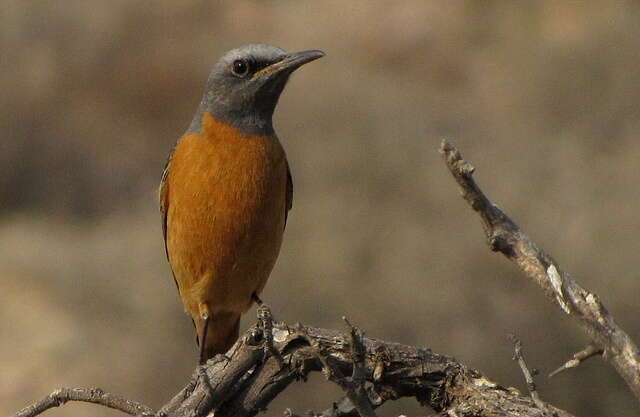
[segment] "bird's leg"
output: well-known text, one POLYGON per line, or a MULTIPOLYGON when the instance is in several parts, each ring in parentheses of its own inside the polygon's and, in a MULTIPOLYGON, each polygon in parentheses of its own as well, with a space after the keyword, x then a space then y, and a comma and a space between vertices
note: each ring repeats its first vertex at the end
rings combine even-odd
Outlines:
POLYGON ((202 328, 200 344, 199 361, 199 365, 205 364, 206 360, 205 344, 210 316, 207 312, 201 315, 203 320, 202 324, 203 328, 202 328))
POLYGON ((273 332, 273 317, 269 307, 260 300, 255 293, 252 296, 259 306, 257 310, 258 320, 258 326, 262 328, 265 341, 264 353, 265 359, 268 353, 269 353, 275 358, 281 369, 284 365, 284 361, 279 351, 274 347, 273 332))

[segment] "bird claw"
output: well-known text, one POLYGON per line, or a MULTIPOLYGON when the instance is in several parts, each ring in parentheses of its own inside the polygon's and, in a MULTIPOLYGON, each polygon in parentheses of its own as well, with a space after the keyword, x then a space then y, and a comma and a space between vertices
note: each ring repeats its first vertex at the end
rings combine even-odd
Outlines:
POLYGON ((275 358, 281 370, 284 366, 284 361, 281 354, 274 346, 273 327, 273 317, 270 308, 264 303, 260 302, 257 312, 258 320, 258 327, 262 330, 264 337, 264 353, 263 360, 266 360, 270 353, 275 358))

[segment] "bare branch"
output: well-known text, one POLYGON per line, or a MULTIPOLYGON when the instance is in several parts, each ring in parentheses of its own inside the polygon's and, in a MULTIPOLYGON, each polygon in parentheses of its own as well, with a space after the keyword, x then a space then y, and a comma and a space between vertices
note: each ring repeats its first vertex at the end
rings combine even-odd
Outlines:
POLYGON ((584 361, 594 356, 598 355, 602 355, 603 349, 600 348, 593 344, 590 344, 582 350, 574 354, 571 360, 568 361, 560 367, 553 371, 547 376, 550 378, 566 370, 577 367, 584 361))
POLYGON ((364 333, 358 328, 354 326, 348 321, 346 317, 342 318, 350 328, 351 346, 351 353, 353 366, 350 386, 351 390, 347 392, 347 396, 357 409, 361 417, 377 417, 373 409, 373 405, 365 385, 366 381, 366 372, 364 367, 365 353, 366 352, 363 341, 364 333))
POLYGON ((541 400, 537 391, 536 385, 533 379, 532 373, 529 369, 522 353, 522 346, 521 342, 514 334, 510 334, 509 338, 514 344, 514 355, 513 359, 518 361, 520 367, 525 378, 525 381, 531 397, 537 407, 544 410, 546 407, 545 403, 541 400))
MULTIPOLYGON (((546 416, 545 411, 538 408, 531 398, 524 396, 512 388, 507 389, 491 381, 476 370, 470 369, 450 357, 436 354, 428 349, 383 342, 361 336, 362 355, 361 370, 364 380, 368 385, 366 397, 375 399, 372 408, 401 397, 414 397, 422 404, 439 412, 446 411, 451 415, 500 416, 546 416), (379 372, 381 359, 385 361, 384 370, 379 372), (379 374, 375 381, 374 372, 379 374)), ((233 389, 222 393, 216 389, 228 378, 221 374, 227 371, 218 364, 206 364, 205 368, 212 381, 214 402, 209 403, 207 408, 199 409, 196 415, 214 410, 217 417, 233 416, 238 417, 251 417, 267 407, 271 400, 296 379, 305 379, 310 372, 326 371, 338 383, 352 383, 344 376, 354 372, 353 343, 352 335, 330 330, 299 326, 291 327, 283 323, 273 323, 273 345, 282 357, 284 366, 267 350, 266 357, 262 346, 256 345, 258 327, 252 328, 228 353, 227 368, 238 362, 243 362, 244 375, 232 382, 233 389)), ((355 417, 353 401, 345 398, 334 407, 321 413, 325 417, 355 417)), ((200 383, 183 403, 194 404, 193 397, 201 398, 207 390, 200 383)), ((560 416, 571 416, 566 412, 548 405, 548 410, 560 416)), ((168 413, 170 417, 187 415, 188 406, 182 405, 184 412, 168 413)), ((260 344, 264 343, 264 338, 260 338, 260 344)))
MULTIPOLYGON (((488 417, 542 417, 548 414, 536 406, 533 400, 514 389, 502 387, 475 370, 469 368, 450 357, 434 353, 430 349, 385 342, 365 337, 355 327, 347 334, 331 330, 299 326, 291 327, 284 323, 272 323, 272 345, 282 363, 266 347, 261 323, 249 329, 224 356, 218 355, 196 370, 188 385, 162 408, 156 417, 201 417, 215 411, 216 417, 251 417, 265 409, 275 397, 294 381, 306 378, 309 373, 328 369, 338 381, 354 384, 354 377, 360 387, 366 386, 365 392, 341 400, 332 408, 320 414, 324 417, 354 417, 358 414, 367 415, 385 402, 403 397, 412 397, 439 413, 450 415, 488 417), (369 403, 369 412, 364 404, 369 403)), ((12 417, 33 417, 50 407, 81 398, 106 405, 134 415, 153 413, 149 408, 94 389, 90 394, 77 391, 52 395, 59 400, 40 401, 12 417)), ((547 411, 561 417, 571 417, 569 413, 547 405, 547 411)))
POLYGON ((474 167, 462 158, 459 151, 450 143, 443 139, 440 151, 449 169, 458 183, 464 198, 480 217, 491 250, 499 252, 518 265, 521 270, 544 290, 545 294, 559 306, 566 314, 575 319, 596 345, 604 350, 603 357, 610 361, 616 370, 620 374, 636 397, 640 401, 640 352, 627 333, 616 324, 613 318, 595 294, 583 288, 567 273, 560 268, 559 264, 541 249, 501 210, 486 197, 472 178, 474 167))
POLYGON ((97 404, 118 410, 130 415, 154 415, 154 411, 146 405, 112 394, 105 392, 98 388, 60 388, 33 404, 26 407, 10 417, 32 417, 38 415, 51 408, 61 406, 70 401, 85 402, 97 404))
POLYGON ((328 379, 338 384, 345 392, 347 397, 358 413, 362 417, 377 417, 364 391, 364 387, 362 390, 356 390, 355 386, 352 382, 347 380, 338 367, 333 365, 328 357, 321 352, 318 352, 318 357, 323 365, 324 373, 328 379))
MULTIPOLYGON (((345 396, 338 401, 333 403, 331 407, 319 413, 311 411, 306 413, 303 415, 296 414, 290 409, 285 410, 284 416, 287 417, 359 417, 360 415, 351 401, 345 396)), ((376 403, 371 405, 376 409, 376 403)), ((372 390, 371 386, 368 391, 372 390)))
POLYGON ((377 417, 369 400, 365 386, 366 376, 365 378, 364 361, 365 349, 362 340, 363 336, 361 331, 352 325, 344 316, 343 319, 350 328, 350 338, 352 369, 351 382, 344 376, 340 369, 332 364, 330 358, 322 352, 321 348, 317 344, 313 345, 316 349, 316 353, 323 366, 323 373, 331 380, 340 386, 361 417, 377 417))
POLYGON ((215 410, 225 401, 238 392, 247 376, 257 365, 263 354, 262 346, 255 346, 252 338, 255 332, 249 331, 231 350, 232 354, 230 358, 218 354, 201 367, 205 377, 201 377, 201 371, 196 371, 199 375, 194 389, 175 410, 167 415, 175 417, 194 417, 206 416, 211 410, 215 410), (240 345, 244 349, 237 349, 240 345))
POLYGON ((166 404, 160 409, 157 415, 161 417, 164 416, 173 415, 177 409, 193 392, 197 384, 198 380, 198 372, 195 372, 192 377, 188 384, 166 404))

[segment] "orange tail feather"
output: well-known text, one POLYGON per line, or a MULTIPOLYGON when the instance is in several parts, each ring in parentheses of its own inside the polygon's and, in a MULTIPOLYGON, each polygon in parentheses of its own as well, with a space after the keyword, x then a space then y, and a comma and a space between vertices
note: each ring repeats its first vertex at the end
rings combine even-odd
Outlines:
MULTIPOLYGON (((238 338, 239 334, 240 313, 230 312, 220 313, 212 314, 209 320, 204 346, 205 360, 207 360, 218 354, 225 354, 238 338)), ((202 339, 203 323, 203 319, 197 319, 195 322, 198 335, 198 345, 202 339)))

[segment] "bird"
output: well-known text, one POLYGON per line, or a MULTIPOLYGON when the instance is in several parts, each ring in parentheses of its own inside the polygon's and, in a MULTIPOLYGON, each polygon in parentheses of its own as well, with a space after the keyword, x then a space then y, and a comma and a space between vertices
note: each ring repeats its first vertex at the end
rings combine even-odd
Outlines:
POLYGON ((325 55, 321 50, 308 50, 290 53, 268 44, 247 44, 225 53, 213 67, 205 85, 204 93, 186 133, 180 137, 167 158, 159 189, 159 200, 166 254, 182 302, 195 327, 200 365, 217 354, 225 354, 238 338, 240 318, 259 298, 279 254, 288 215, 293 199, 293 182, 286 154, 274 130, 272 118, 279 98, 291 74, 300 67, 325 55))

